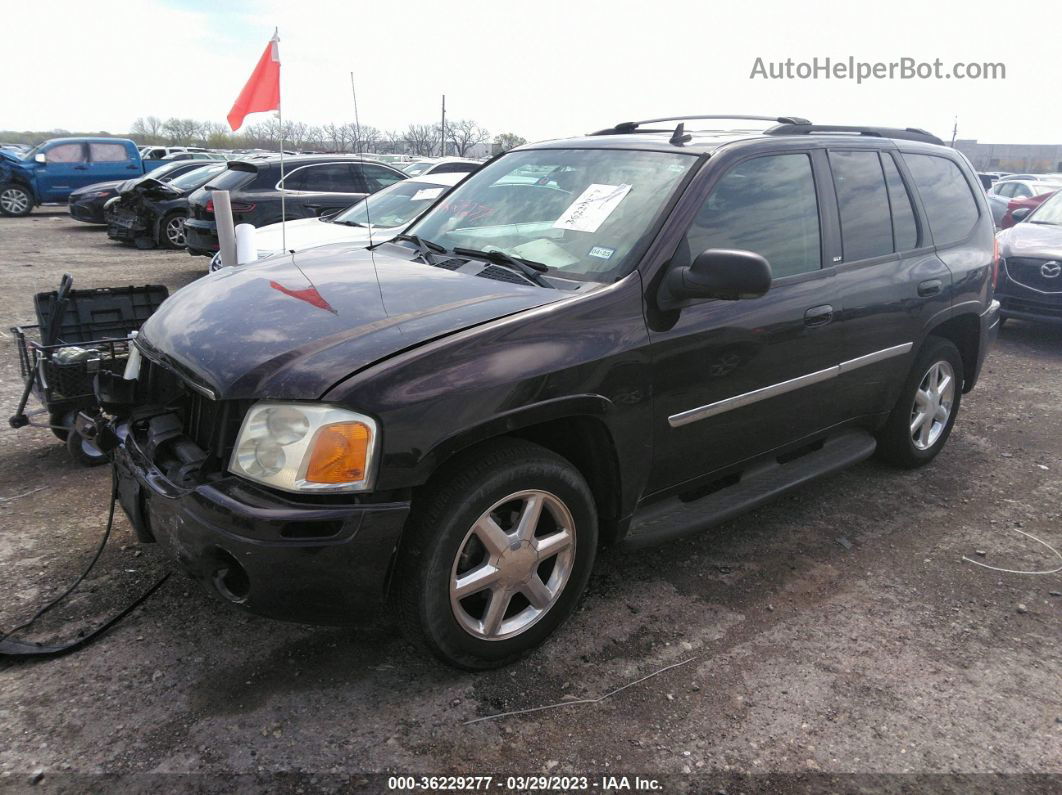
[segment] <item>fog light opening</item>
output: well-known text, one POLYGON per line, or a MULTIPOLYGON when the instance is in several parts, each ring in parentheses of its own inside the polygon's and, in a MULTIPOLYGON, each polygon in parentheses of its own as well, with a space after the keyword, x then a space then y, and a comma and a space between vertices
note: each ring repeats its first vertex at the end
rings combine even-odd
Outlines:
POLYGON ((216 552, 217 565, 212 578, 215 589, 226 600, 236 604, 241 604, 246 602, 250 589, 249 577, 240 563, 229 553, 219 548, 216 552))

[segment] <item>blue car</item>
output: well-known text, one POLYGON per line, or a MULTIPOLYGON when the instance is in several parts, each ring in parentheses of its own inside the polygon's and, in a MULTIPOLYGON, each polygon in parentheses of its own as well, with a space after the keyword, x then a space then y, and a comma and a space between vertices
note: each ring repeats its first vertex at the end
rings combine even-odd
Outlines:
POLYGON ((74 137, 48 140, 23 154, 0 149, 0 214, 7 216, 26 216, 38 205, 48 203, 65 203, 72 192, 91 184, 107 181, 128 179, 145 173, 160 165, 157 161, 143 161, 135 143, 128 139, 100 137, 74 137))

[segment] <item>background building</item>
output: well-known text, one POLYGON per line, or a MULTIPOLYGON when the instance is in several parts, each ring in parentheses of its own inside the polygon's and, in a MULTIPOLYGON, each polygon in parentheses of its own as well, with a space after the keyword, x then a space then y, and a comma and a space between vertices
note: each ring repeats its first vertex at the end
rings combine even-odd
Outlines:
POLYGON ((973 139, 960 139, 955 141, 955 148, 967 156, 977 171, 997 171, 1038 173, 1047 172, 1062 172, 1062 145, 1004 144, 982 144, 973 139))

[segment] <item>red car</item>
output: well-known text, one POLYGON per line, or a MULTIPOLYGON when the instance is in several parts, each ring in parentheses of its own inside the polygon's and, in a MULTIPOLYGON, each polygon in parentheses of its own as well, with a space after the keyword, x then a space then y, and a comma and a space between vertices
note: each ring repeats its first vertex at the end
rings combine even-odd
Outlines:
POLYGON ((1012 227, 1016 222, 1012 215, 1014 211, 1021 208, 1029 208, 1030 211, 1036 208, 1050 197, 1057 191, 1050 192, 1030 197, 1018 198, 1012 199, 1008 204, 1007 210, 1002 219, 1000 225, 1000 229, 1006 229, 1012 227))

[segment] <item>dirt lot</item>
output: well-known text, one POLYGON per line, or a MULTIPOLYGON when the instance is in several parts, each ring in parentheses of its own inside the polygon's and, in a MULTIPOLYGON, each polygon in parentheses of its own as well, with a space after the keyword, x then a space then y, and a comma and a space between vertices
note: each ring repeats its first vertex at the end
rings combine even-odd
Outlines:
MULTIPOLYGON (((999 574, 963 561, 963 555, 1009 569, 1051 569, 1060 564, 1047 550, 1013 531, 1019 527, 1062 549, 1062 332, 1013 323, 1006 328, 941 457, 922 472, 899 472, 872 461, 809 487, 704 536, 638 555, 603 554, 582 608, 551 643, 510 669, 476 675, 455 672, 415 655, 387 621, 353 631, 282 624, 233 612, 176 575, 150 601, 92 647, 58 660, 0 665, 0 788, 91 786, 110 773, 148 788, 270 783, 278 787, 387 789, 387 780, 367 773, 590 775, 590 789, 602 789, 601 775, 656 777, 663 789, 699 791, 747 775, 733 789, 925 787, 957 790, 1048 791, 1062 783, 1062 576, 999 574), (687 662, 601 701, 465 725, 473 718, 602 694, 661 668, 687 662)), ((92 553, 107 515, 108 469, 79 469, 47 430, 0 431, 0 627, 9 628, 73 579, 92 553)), ((0 400, 11 414, 20 385, 8 326, 32 318, 32 293, 54 287, 68 270, 79 287, 153 283, 179 288, 204 272, 205 258, 124 248, 55 208, 21 219, 0 219, 0 326, 3 330, 0 400)), ((102 560, 71 603, 41 625, 36 637, 68 635, 120 606, 171 566, 153 546, 137 547, 123 517, 102 560)))

